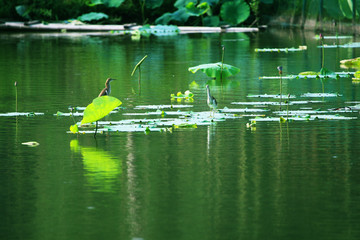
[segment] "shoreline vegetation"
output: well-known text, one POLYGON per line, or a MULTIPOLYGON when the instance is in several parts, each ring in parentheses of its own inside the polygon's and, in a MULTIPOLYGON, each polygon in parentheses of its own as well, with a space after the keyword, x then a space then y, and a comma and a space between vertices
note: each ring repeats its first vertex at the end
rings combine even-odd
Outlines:
POLYGON ((360 4, 358 0, 299 0, 295 1, 281 0, 169 0, 55 0, 16 0, 12 1, 0 0, 0 31, 75 31, 82 32, 135 30, 142 26, 168 25, 183 26, 179 27, 181 32, 238 32, 257 31, 267 27, 293 28, 326 32, 335 32, 339 34, 350 34, 355 35, 360 32, 360 4))
MULTIPOLYGON (((0 30, 5 31, 44 32, 106 32, 104 33, 113 32, 117 34, 123 34, 138 30, 144 26, 132 24, 134 25, 109 25, 87 24, 83 24, 79 25, 62 23, 50 23, 44 24, 40 22, 37 22, 33 24, 26 24, 26 22, 5 22, 0 25, 0 30)), ((209 33, 232 32, 256 32, 260 29, 256 27, 220 27, 192 26, 177 26, 180 32, 178 33, 209 33)), ((148 27, 154 27, 153 25, 148 27)))

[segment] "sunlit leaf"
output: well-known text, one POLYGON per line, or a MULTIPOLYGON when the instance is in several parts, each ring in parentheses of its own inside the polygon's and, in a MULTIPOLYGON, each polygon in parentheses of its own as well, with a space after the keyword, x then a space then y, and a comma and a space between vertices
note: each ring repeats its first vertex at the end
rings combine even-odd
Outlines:
POLYGON ((76 124, 70 126, 70 131, 74 133, 78 133, 79 132, 78 125, 76 124))
POLYGON ((111 111, 123 103, 118 99, 114 97, 108 96, 102 96, 94 99, 92 103, 88 105, 84 111, 84 116, 81 122, 81 124, 89 123, 97 121, 109 114, 111 111))
POLYGON ((307 72, 302 72, 298 74, 300 75, 304 75, 302 76, 307 75, 316 75, 314 76, 321 74, 319 72, 309 71, 305 71, 307 72))
POLYGON ((210 10, 210 5, 206 2, 201 3, 196 6, 197 5, 193 2, 189 2, 186 6, 187 12, 188 10, 189 15, 194 16, 200 16, 204 14, 210 10))

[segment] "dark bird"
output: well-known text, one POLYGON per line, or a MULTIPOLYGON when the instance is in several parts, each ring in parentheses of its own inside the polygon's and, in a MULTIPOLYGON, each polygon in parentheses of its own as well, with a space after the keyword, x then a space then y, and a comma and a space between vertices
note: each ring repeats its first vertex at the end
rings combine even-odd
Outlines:
POLYGON ((110 95, 111 91, 111 89, 110 82, 116 79, 108 78, 105 83, 105 87, 100 93, 98 97, 104 96, 106 95, 110 95))
POLYGON ((213 112, 215 111, 217 107, 217 103, 216 99, 212 96, 211 97, 210 89, 208 85, 206 85, 207 91, 207 103, 211 111, 213 112))

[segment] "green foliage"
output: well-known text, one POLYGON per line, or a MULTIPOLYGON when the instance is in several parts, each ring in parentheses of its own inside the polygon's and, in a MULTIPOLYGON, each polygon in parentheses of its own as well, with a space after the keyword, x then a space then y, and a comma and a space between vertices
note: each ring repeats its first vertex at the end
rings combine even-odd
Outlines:
POLYGON ((343 65, 346 68, 351 68, 360 69, 360 57, 352 59, 345 59, 340 61, 342 67, 343 65))
POLYGON ((220 62, 216 63, 202 64, 197 66, 191 67, 188 70, 193 73, 196 73, 199 69, 203 72, 208 76, 213 78, 220 79, 222 73, 222 77, 225 78, 232 76, 240 72, 240 69, 231 65, 225 64, 221 64, 223 63, 220 62))
POLYGON ((236 25, 244 21, 249 17, 250 13, 250 9, 246 2, 243 1, 245 0, 237 0, 235 1, 227 2, 222 5, 220 15, 223 20, 233 25, 236 25))
POLYGON ((98 5, 103 4, 108 7, 114 7, 116 8, 120 6, 125 0, 89 0, 91 1, 87 4, 90 6, 94 6, 98 5))
POLYGON ((228 1, 210 0, 177 0, 174 5, 178 9, 173 13, 168 12, 164 14, 155 21, 156 24, 167 24, 172 21, 179 23, 184 23, 188 21, 190 17, 201 17, 202 23, 203 25, 212 26, 217 26, 223 23, 234 25, 238 25, 247 19, 250 15, 250 8, 248 4, 243 0, 228 1), (220 13, 216 12, 220 9, 220 13), (219 21, 221 16, 221 20, 224 22, 219 21))
POLYGON ((321 75, 325 75, 323 76, 331 75, 335 75, 335 72, 332 71, 324 67, 322 69, 321 67, 320 74, 321 75))
POLYGON ((105 14, 100 12, 89 12, 91 13, 84 14, 78 17, 78 20, 83 21, 91 21, 103 19, 105 18, 106 20, 108 17, 109 16, 105 14))
POLYGON ((118 99, 114 97, 108 96, 102 96, 94 99, 93 102, 88 105, 84 111, 84 115, 81 124, 89 123, 97 121, 109 114, 109 113, 117 107, 123 103, 118 99))
POLYGON ((78 125, 76 124, 70 126, 70 131, 73 133, 78 133, 79 132, 78 125))
POLYGON ((265 4, 273 4, 274 0, 261 0, 259 1, 265 4))
POLYGON ((154 9, 159 7, 163 4, 163 0, 142 0, 146 2, 145 3, 146 8, 150 9, 154 9))
POLYGON ((206 2, 201 3, 196 6, 195 3, 191 2, 189 2, 186 6, 187 11, 190 16, 200 16, 206 13, 210 10, 210 5, 206 2))

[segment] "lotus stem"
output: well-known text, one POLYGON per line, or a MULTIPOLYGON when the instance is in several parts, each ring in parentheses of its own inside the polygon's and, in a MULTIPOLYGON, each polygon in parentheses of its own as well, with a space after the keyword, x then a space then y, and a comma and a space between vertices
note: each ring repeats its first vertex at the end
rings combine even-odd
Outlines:
POLYGON ((96 121, 96 127, 94 135, 95 140, 96 138, 96 136, 98 128, 98 121, 96 121))
POLYGON ((138 85, 139 87, 139 95, 141 91, 141 71, 140 67, 141 65, 147 57, 147 55, 145 55, 136 65, 133 70, 131 76, 133 76, 136 70, 139 69, 138 85))
POLYGON ((288 94, 287 108, 287 121, 288 119, 289 105, 290 99, 290 94, 288 94))
POLYGON ((224 56, 224 54, 225 48, 223 44, 222 47, 222 53, 221 66, 221 70, 220 77, 222 83, 223 68, 224 56))
POLYGON ((279 72, 280 78, 280 110, 281 112, 282 97, 282 66, 278 66, 277 68, 279 72))
POLYGON ((324 38, 322 34, 320 32, 319 38, 320 36, 321 51, 321 68, 325 67, 324 66, 324 57, 325 59, 324 55, 324 51, 323 40, 324 38))
POLYGON ((16 102, 16 112, 18 112, 18 102, 17 87, 17 81, 15 81, 14 86, 15 86, 15 90, 16 102))

